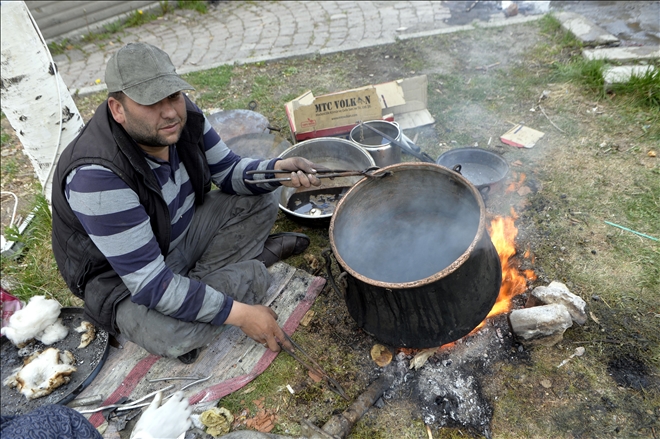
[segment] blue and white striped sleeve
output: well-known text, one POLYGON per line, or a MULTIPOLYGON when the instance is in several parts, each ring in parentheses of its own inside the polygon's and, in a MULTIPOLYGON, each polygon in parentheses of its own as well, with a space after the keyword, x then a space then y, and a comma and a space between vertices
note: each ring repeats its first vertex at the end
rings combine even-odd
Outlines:
POLYGON ((109 169, 98 165, 86 165, 75 169, 67 177, 65 193, 70 206, 95 245, 105 257, 131 293, 131 300, 166 315, 185 321, 196 321, 222 325, 231 310, 233 299, 203 283, 173 273, 167 266, 150 224, 149 218, 136 193, 119 177, 109 169))

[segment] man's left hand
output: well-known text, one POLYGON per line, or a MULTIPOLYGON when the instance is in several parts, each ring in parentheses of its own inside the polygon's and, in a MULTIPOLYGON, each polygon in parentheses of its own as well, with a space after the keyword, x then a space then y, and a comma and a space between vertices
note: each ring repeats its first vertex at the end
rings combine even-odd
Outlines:
POLYGON ((290 175, 291 181, 282 182, 282 185, 290 187, 304 187, 308 188, 312 186, 320 186, 321 182, 319 178, 317 178, 316 174, 318 166, 306 159, 301 157, 291 157, 289 158, 277 161, 274 166, 275 170, 291 171, 290 175))

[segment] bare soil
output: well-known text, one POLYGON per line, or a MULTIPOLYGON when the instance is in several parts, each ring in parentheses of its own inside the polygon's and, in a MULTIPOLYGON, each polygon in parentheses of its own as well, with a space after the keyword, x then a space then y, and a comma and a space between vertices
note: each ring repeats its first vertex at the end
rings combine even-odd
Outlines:
MULTIPOLYGON (((423 74, 429 75, 428 106, 437 123, 405 133, 433 158, 454 147, 477 146, 502 154, 511 167, 505 182, 485 200, 488 216, 516 215, 518 231, 516 263, 535 272, 538 277, 514 303, 521 308, 532 288, 557 280, 588 302, 589 319, 585 325, 569 327, 562 342, 553 347, 527 347, 511 335, 505 315, 491 320, 482 331, 459 342, 455 347, 438 350, 420 370, 409 369, 408 363, 418 351, 390 346, 397 382, 353 428, 350 438, 456 438, 460 437, 529 438, 656 438, 660 433, 660 337, 657 330, 660 305, 658 285, 643 280, 643 272, 658 261, 658 247, 650 240, 631 236, 602 222, 625 222, 624 205, 636 197, 650 196, 658 207, 658 158, 649 153, 658 149, 641 128, 648 122, 643 110, 629 118, 614 100, 598 100, 575 84, 541 81, 550 66, 530 51, 549 42, 536 23, 419 39, 349 53, 239 67, 242 81, 232 81, 227 92, 235 96, 247 95, 255 78, 270 78, 273 84, 272 100, 282 105, 257 108, 288 135, 283 103, 310 88, 317 94, 423 74), (520 149, 500 143, 499 136, 520 121, 546 134, 532 149, 520 149), (558 367, 580 345, 587 352, 558 367)), ((327 285, 314 305, 310 322, 297 330, 294 338, 345 388, 352 401, 383 371, 370 357, 370 349, 379 341, 358 327, 335 292, 327 285)), ((319 426, 350 405, 289 361, 296 370, 295 382, 282 382, 268 371, 244 390, 222 400, 219 405, 230 407, 238 419, 234 428, 242 428, 258 411, 253 401, 265 396, 264 406, 276 414, 276 427, 271 433, 298 436, 300 419, 307 419, 319 426), (285 389, 287 383, 295 390, 293 396, 285 389)), ((306 232, 313 242, 305 256, 288 261, 295 266, 326 277, 321 251, 329 246, 327 227, 308 227, 281 215, 274 230, 306 232)), ((1 187, 27 197, 31 190, 20 179, 4 180, 1 187)), ((102 96, 79 100, 81 113, 89 115, 102 96)), ((2 146, 3 153, 19 149, 14 141, 2 146)), ((192 97, 208 99, 202 86, 192 97)), ((272 367, 288 360, 280 355, 272 367)), ((658 228, 647 223, 647 233, 658 228)))

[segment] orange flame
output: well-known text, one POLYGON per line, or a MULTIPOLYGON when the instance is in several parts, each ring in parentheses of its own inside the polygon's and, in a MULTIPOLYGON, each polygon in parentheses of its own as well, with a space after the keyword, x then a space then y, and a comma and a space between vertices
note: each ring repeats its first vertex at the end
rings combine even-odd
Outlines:
MULTIPOLYGON (((488 318, 510 311, 514 297, 525 292, 528 280, 533 280, 537 278, 533 270, 520 270, 512 264, 512 259, 516 254, 515 239, 519 233, 514 223, 518 216, 512 207, 510 217, 495 216, 488 228, 488 232, 499 256, 502 268, 502 282, 496 302, 487 316, 468 336, 475 333, 484 326, 488 318)), ((444 350, 453 347, 457 341, 442 345, 438 350, 444 350)), ((528 247, 524 254, 523 258, 535 260, 528 247)), ((526 178, 522 173, 521 183, 526 178)))
MULTIPOLYGON (((518 231, 514 223, 518 217, 512 209, 510 217, 495 217, 492 221, 489 228, 489 234, 500 258, 502 269, 502 283, 497 301, 486 318, 510 311, 511 307, 511 300, 516 296, 525 292, 528 280, 535 280, 536 276, 533 270, 525 270, 521 271, 516 267, 512 265, 511 258, 516 255, 515 238, 517 237, 518 231)), ((528 258, 531 252, 527 248, 524 257, 528 258)))
POLYGON ((511 182, 504 192, 508 193, 515 192, 519 190, 522 186, 526 179, 526 174, 521 172, 519 176, 514 172, 512 173, 513 177, 517 179, 516 181, 511 182))
MULTIPOLYGON (((484 326, 487 319, 494 316, 505 313, 511 310, 512 303, 512 299, 516 296, 525 292, 528 280, 535 280, 536 276, 533 270, 526 270, 520 271, 517 267, 513 266, 511 258, 516 255, 515 238, 517 237, 518 231, 514 223, 518 217, 512 208, 510 217, 504 217, 498 216, 493 219, 488 230, 490 236, 499 256, 502 268, 502 282, 496 302, 487 316, 470 334, 474 333, 484 326)), ((528 248, 523 256, 530 259, 531 252, 528 248)), ((452 345, 451 344, 443 345, 443 347, 452 345)))

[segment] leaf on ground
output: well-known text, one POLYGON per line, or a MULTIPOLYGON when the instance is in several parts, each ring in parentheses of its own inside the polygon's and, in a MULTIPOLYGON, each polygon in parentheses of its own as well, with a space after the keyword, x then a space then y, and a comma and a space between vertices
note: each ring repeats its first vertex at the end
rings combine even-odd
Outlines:
POLYGON ((422 367, 432 355, 436 352, 438 347, 431 348, 425 349, 421 351, 411 360, 409 369, 414 369, 416 370, 422 367))
POLYGON ((275 414, 268 410, 260 410, 254 417, 247 420, 246 423, 246 427, 253 429, 257 431, 267 433, 271 431, 275 426, 276 420, 277 418, 275 414))
POLYGON ((322 380, 322 376, 318 375, 311 371, 308 371, 308 376, 316 383, 320 382, 322 380))

